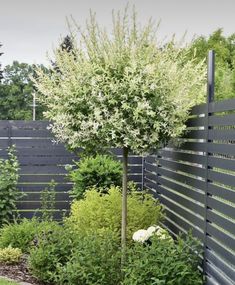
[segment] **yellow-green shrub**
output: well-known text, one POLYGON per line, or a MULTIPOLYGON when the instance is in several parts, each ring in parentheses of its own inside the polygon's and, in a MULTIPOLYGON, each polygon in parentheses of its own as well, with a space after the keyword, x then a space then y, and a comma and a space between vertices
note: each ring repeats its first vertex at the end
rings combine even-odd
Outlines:
POLYGON ((22 255, 22 251, 18 248, 6 247, 7 248, 0 249, 0 263, 5 263, 10 264, 17 263, 19 262, 22 255))
MULTIPOLYGON (((121 205, 122 195, 119 187, 112 186, 109 190, 107 194, 101 194, 94 188, 86 192, 84 200, 74 201, 71 207, 71 216, 65 221, 80 234, 92 232, 96 231, 101 232, 110 229, 115 232, 120 233, 121 225, 121 205)), ((131 192, 128 196, 127 201, 128 206, 127 227, 127 236, 130 241, 133 233, 140 228, 145 228, 153 224, 157 224, 163 216, 161 207, 158 201, 154 200, 152 196, 148 194, 135 193, 131 192)))

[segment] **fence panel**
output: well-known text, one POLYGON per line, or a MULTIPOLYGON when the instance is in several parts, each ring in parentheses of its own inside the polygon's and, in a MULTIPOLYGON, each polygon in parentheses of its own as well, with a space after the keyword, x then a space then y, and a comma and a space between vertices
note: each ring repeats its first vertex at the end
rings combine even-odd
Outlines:
POLYGON ((217 284, 230 285, 235 284, 235 115, 230 113, 235 111, 235 99, 219 102, 212 102, 198 106, 192 110, 192 116, 187 123, 187 131, 185 136, 178 140, 179 146, 175 147, 172 143, 167 147, 158 151, 156 154, 146 157, 144 161, 144 187, 154 194, 161 201, 165 208, 166 218, 164 224, 175 236, 181 231, 186 232, 191 228, 194 235, 200 239, 205 246, 204 261, 204 268, 207 279, 207 284, 217 284))
MULTIPOLYGON (((67 180, 67 172, 65 169, 65 164, 74 164, 74 161, 80 161, 79 152, 76 154, 68 151, 63 144, 54 143, 54 137, 48 129, 49 122, 45 121, 0 121, 0 158, 7 158, 7 146, 16 145, 17 156, 20 164, 20 176, 18 186, 19 190, 26 194, 17 204, 21 217, 25 217, 29 218, 41 215, 40 206, 41 208, 41 192, 48 186, 52 179, 56 182, 56 188, 55 211, 54 215, 55 219, 59 219, 69 210, 70 200, 68 192, 72 187, 72 183, 67 180)), ((142 158, 132 154, 129 157, 129 178, 137 183, 140 188, 143 184, 142 167, 142 158)), ((119 149, 113 149, 111 150, 118 160, 122 160, 122 151, 119 149)))

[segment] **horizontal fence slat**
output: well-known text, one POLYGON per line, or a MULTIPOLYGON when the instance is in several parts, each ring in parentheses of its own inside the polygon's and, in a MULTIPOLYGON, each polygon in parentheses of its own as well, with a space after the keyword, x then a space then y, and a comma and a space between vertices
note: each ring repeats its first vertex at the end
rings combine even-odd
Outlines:
POLYGON ((235 236, 235 220, 232 220, 228 218, 226 218, 226 216, 219 215, 217 212, 211 209, 208 209, 207 216, 207 220, 216 224, 222 228, 226 231, 229 232, 235 236))
POLYGON ((28 166, 21 166, 20 169, 19 174, 54 174, 58 175, 59 174, 67 174, 68 172, 65 168, 64 166, 55 166, 51 165, 47 166, 34 166, 30 165, 28 166))
MULTIPOLYGON (((40 211, 23 210, 21 211, 19 211, 19 216, 22 220, 22 218, 33 219, 31 218, 36 217, 41 218, 42 216, 42 212, 40 211)), ((54 220, 56 220, 61 221, 61 220, 63 217, 68 215, 68 211, 66 210, 56 210, 58 211, 54 211, 53 214, 54 220)))
POLYGON ((211 236, 217 240, 222 244, 225 246, 235 250, 235 237, 233 237, 225 233, 222 228, 215 227, 213 224, 209 223, 207 225, 207 233, 211 236))
POLYGON ((235 140, 235 129, 227 130, 223 130, 213 129, 208 131, 208 139, 211 140, 220 140, 224 141, 229 140, 235 140))
POLYGON ((201 164, 204 165, 205 163, 205 156, 201 155, 181 152, 166 150, 167 149, 163 149, 158 152, 161 157, 171 158, 172 160, 179 161, 177 160, 189 162, 193 164, 193 163, 197 164, 201 164))
POLYGON ((51 157, 55 156, 64 157, 74 157, 75 154, 68 151, 67 151, 65 147, 58 147, 50 146, 52 147, 42 148, 16 148, 18 158, 20 159, 22 157, 51 157))
MULTIPOLYGON (((25 195, 18 201, 40 201, 41 199, 42 192, 28 192, 24 191, 25 195)), ((57 192, 56 191, 55 196, 56 201, 64 201, 64 202, 72 200, 69 197, 69 193, 65 192, 57 192)))
POLYGON ((211 263, 221 270, 224 275, 231 280, 230 283, 233 280, 235 280, 235 270, 231 268, 231 265, 228 265, 224 260, 220 258, 212 251, 208 249, 206 249, 205 254, 205 258, 211 263))
POLYGON ((201 203, 205 202, 204 201, 204 194, 181 185, 171 181, 163 177, 159 176, 158 179, 158 183, 174 190, 184 195, 186 195, 190 198, 195 200, 201 203))
POLYGON ((184 197, 179 195, 178 194, 167 189, 160 185, 158 185, 157 190, 157 192, 165 196, 166 196, 177 203, 183 206, 184 207, 188 208, 192 211, 193 211, 203 216, 204 210, 204 208, 195 201, 191 201, 184 197))
POLYGON ((156 174, 157 169, 157 165, 150 164, 146 162, 145 161, 144 168, 147 172, 151 172, 155 174, 156 174))
MULTIPOLYGON (((41 202, 39 201, 32 201, 28 202, 17 202, 16 204, 18 209, 21 210, 33 210, 40 209, 41 207, 41 202)), ((63 202, 55 201, 54 209, 56 210, 60 210, 64 209, 68 210, 70 207, 69 208, 69 203, 64 201, 63 202)))
POLYGON ((221 198, 226 200, 229 201, 235 201, 235 189, 234 191, 232 190, 226 189, 217 185, 211 184, 213 183, 208 183, 208 190, 209 194, 214 195, 221 198))
POLYGON ((156 197, 162 202, 162 204, 166 206, 173 211, 179 215, 183 217, 193 224, 197 225, 199 228, 203 228, 204 222, 203 224, 203 220, 199 216, 198 214, 194 214, 185 209, 171 201, 165 197, 161 195, 157 195, 156 197))
POLYGON ((21 175, 19 179, 19 183, 34 182, 32 183, 42 182, 47 183, 53 180, 58 183, 64 183, 68 182, 68 177, 65 175, 21 175))
POLYGON ((235 255, 229 250, 219 244, 220 243, 216 241, 209 236, 207 236, 207 244, 208 248, 209 248, 214 251, 217 252, 219 256, 224 259, 227 263, 231 264, 235 264, 235 255))
MULTIPOLYGON (((39 192, 41 191, 50 185, 50 180, 48 183, 42 184, 33 184, 27 183, 29 184, 24 184, 18 183, 17 187, 20 191, 25 192, 39 192)), ((72 183, 70 183, 65 184, 56 184, 55 187, 55 191, 59 192, 68 191, 73 187, 72 183)))
POLYGON ((189 130, 185 132, 182 136, 183 138, 192 139, 205 139, 206 137, 206 132, 203 130, 189 130))
POLYGON ((228 170, 235 171, 235 159, 228 159, 219 157, 209 156, 208 157, 208 165, 211 167, 219 168, 228 170))
POLYGON ((210 102, 209 105, 209 113, 214 113, 219 112, 230 111, 235 109, 235 99, 228 99, 230 100, 226 100, 214 102, 210 102))
POLYGON ((235 175, 231 175, 226 173, 217 172, 219 171, 208 170, 208 179, 215 182, 218 182, 224 185, 235 186, 235 175))
POLYGON ((195 127, 204 126, 205 124, 205 119, 206 121, 205 117, 198 117, 194 118, 190 118, 187 122, 186 124, 187 126, 188 127, 195 127))
POLYGON ((13 138, 12 140, 11 138, 11 143, 17 147, 15 148, 59 148, 65 150, 65 146, 63 144, 59 143, 58 144, 53 142, 51 138, 37 138, 39 139, 32 138, 24 139, 26 138, 20 139, 21 138, 17 139, 13 138))
POLYGON ((212 143, 208 143, 208 152, 210 153, 225 154, 233 156, 235 156, 235 144, 222 144, 212 143))
MULTIPOLYGON (((11 136, 13 137, 17 137, 22 138, 20 137, 25 137, 36 138, 34 137, 41 138, 48 138, 52 139, 53 137, 53 136, 50 130, 44 129, 12 129, 11 132, 11 136)), ((1 130, 0 132, 0 137, 1 135, 1 130)))
POLYGON ((205 190, 205 181, 200 180, 198 179, 183 175, 184 174, 178 173, 164 169, 161 167, 158 168, 158 173, 163 176, 170 178, 170 179, 178 181, 187 185, 201 190, 205 190))
POLYGON ((182 144, 180 146, 176 148, 173 143, 169 144, 169 147, 171 147, 177 151, 177 149, 185 150, 189 151, 200 152, 206 151, 206 143, 202 142, 185 142, 183 143, 182 141, 182 144))
POLYGON ((20 165, 59 165, 74 164, 74 161, 78 161, 77 162, 81 159, 79 157, 75 156, 34 156, 29 157, 27 156, 25 157, 19 157, 19 161, 20 165))
POLYGON ((227 285, 232 285, 235 283, 231 283, 232 281, 226 278, 226 276, 217 268, 210 263, 208 263, 207 266, 207 274, 208 274, 212 275, 214 279, 219 283, 216 284, 227 285))
POLYGON ((235 124, 235 114, 230 114, 228 115, 219 116, 213 115, 215 116, 209 116, 209 126, 230 126, 230 125, 234 126, 235 124))
POLYGON ((159 159, 159 165, 160 165, 165 168, 168 168, 174 171, 180 171, 188 173, 192 175, 197 176, 204 177, 205 175, 205 169, 190 165, 181 163, 180 162, 170 161, 172 160, 159 159))
POLYGON ((203 114, 207 111, 207 104, 204 103, 204 104, 197 105, 192 108, 191 113, 192 115, 196 115, 203 114))
POLYGON ((234 207, 228 204, 229 203, 224 203, 215 199, 212 197, 208 196, 208 205, 210 208, 215 210, 233 219, 235 219, 235 212, 234 207))

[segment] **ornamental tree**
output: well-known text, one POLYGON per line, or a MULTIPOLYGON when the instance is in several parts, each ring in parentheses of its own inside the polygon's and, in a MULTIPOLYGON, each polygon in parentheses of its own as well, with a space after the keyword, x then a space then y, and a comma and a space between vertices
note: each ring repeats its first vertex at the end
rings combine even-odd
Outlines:
MULTIPOLYGON (((123 148, 123 196, 122 231, 122 247, 125 248, 127 207, 126 203, 128 153, 131 151, 137 154, 145 154, 160 147, 172 138, 180 136, 185 129, 185 123, 192 107, 203 100, 204 93, 205 71, 202 63, 195 63, 193 59, 186 61, 187 49, 177 48, 173 42, 163 46, 157 42, 154 24, 150 20, 143 28, 137 23, 135 11, 129 18, 129 14, 126 10, 122 17, 119 13, 113 14, 113 20, 112 33, 109 33, 98 25, 94 15, 92 13, 84 31, 73 22, 79 35, 79 42, 74 40, 72 53, 59 48, 54 52, 56 62, 60 72, 52 71, 46 75, 41 69, 37 70, 38 76, 35 84, 41 94, 40 100, 47 106, 46 118, 52 121, 51 128, 59 142, 67 143, 71 148, 81 147, 86 149, 99 147, 106 148, 123 148)), ((76 38, 73 33, 71 39, 76 38)))

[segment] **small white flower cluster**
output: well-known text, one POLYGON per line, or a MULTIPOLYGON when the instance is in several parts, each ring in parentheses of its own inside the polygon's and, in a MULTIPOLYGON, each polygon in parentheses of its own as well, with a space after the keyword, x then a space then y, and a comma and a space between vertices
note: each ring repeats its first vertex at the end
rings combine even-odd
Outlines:
POLYGON ((147 241, 151 236, 156 235, 159 239, 163 239, 173 240, 170 236, 168 232, 166 230, 159 226, 150 226, 147 230, 141 229, 135 232, 132 237, 134 241, 143 243, 147 241))

